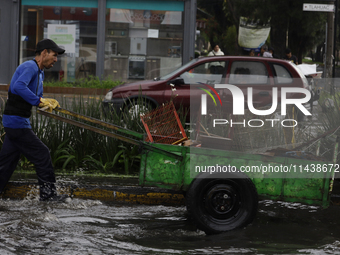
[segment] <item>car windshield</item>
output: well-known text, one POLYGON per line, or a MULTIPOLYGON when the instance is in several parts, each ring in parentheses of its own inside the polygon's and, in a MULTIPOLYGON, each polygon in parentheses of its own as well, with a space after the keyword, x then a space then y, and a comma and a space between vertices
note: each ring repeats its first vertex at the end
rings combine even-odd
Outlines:
POLYGON ((198 59, 196 59, 198 58, 194 59, 177 69, 166 75, 162 77, 160 77, 160 80, 166 80, 170 78, 176 74, 176 73, 180 73, 181 71, 186 69, 189 66, 196 62, 197 62, 198 59))

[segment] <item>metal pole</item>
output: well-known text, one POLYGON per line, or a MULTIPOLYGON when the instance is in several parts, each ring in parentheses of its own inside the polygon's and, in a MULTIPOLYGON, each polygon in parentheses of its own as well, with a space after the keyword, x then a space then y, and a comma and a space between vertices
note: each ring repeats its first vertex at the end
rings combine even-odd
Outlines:
POLYGON ((336 55, 336 46, 337 34, 337 30, 338 14, 338 0, 336 0, 335 3, 335 11, 334 16, 335 14, 334 25, 334 33, 333 54, 333 64, 332 77, 335 78, 335 71, 336 55))
POLYGON ((188 62, 192 59, 194 58, 195 49, 195 45, 196 23, 197 1, 198 0, 188 0, 190 1, 185 1, 184 20, 184 24, 183 51, 183 55, 182 64, 184 64, 188 62))
POLYGON ((324 67, 323 76, 324 78, 328 78, 327 75, 327 44, 328 40, 327 42, 328 32, 328 25, 326 22, 325 37, 325 49, 323 58, 325 59, 323 59, 324 63, 324 67))
POLYGON ((106 4, 106 0, 98 0, 98 16, 97 21, 98 25, 96 26, 98 27, 97 34, 97 51, 96 76, 98 76, 100 80, 103 80, 104 72, 105 49, 105 30, 106 4))

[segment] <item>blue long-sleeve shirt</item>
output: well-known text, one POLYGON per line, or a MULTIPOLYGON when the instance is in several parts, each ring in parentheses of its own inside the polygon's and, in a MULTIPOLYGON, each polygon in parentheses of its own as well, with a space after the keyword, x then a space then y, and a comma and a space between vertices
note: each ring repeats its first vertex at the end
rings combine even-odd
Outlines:
MULTIPOLYGON (((33 106, 37 106, 40 102, 40 98, 43 94, 43 87, 44 71, 39 68, 37 64, 34 60, 30 60, 25 62, 18 66, 13 76, 10 84, 9 91, 14 94, 21 96, 24 100, 33 106), (37 79, 39 74, 39 80, 37 79)), ((31 128, 30 119, 14 115, 9 115, 3 114, 3 126, 9 128, 16 128, 14 129, 23 128, 31 128)))

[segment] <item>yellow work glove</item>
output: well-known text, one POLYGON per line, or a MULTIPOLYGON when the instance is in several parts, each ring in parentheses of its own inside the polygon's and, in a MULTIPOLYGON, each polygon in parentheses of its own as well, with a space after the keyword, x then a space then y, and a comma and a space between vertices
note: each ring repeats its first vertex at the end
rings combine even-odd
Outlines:
POLYGON ((60 107, 60 106, 57 100, 50 98, 43 98, 46 100, 51 104, 53 109, 58 108, 56 107, 60 107))
POLYGON ((40 98, 40 104, 38 106, 41 108, 45 108, 46 106, 46 111, 50 112, 57 107, 61 107, 60 106, 57 100, 48 98, 40 98))

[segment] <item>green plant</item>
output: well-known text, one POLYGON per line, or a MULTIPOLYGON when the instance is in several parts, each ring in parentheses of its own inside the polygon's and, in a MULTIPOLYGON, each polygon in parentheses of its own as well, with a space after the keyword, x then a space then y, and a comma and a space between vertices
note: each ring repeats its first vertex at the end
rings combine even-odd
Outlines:
POLYGON ((97 169, 103 171, 101 172, 108 173, 113 168, 114 164, 113 162, 109 161, 104 162, 102 158, 96 159, 94 155, 89 155, 84 157, 84 164, 86 164, 93 169, 97 169))
POLYGON ((20 169, 24 170, 29 171, 34 169, 34 166, 25 156, 21 155, 20 159, 17 166, 17 169, 20 169))
POLYGON ((130 174, 130 171, 134 164, 138 162, 139 163, 141 158, 138 151, 138 147, 136 146, 133 147, 129 146, 120 145, 119 148, 121 148, 121 149, 116 155, 114 159, 114 164, 118 159, 118 162, 123 163, 124 165, 125 174, 130 174))
POLYGON ((121 84, 123 84, 123 82, 119 81, 114 81, 109 78, 105 79, 106 80, 101 80, 96 76, 90 76, 87 78, 85 78, 77 80, 73 83, 67 82, 63 80, 61 81, 48 81, 44 82, 44 86, 47 87, 72 87, 91 88, 106 89, 110 89, 121 84))
MULTIPOLYGON (((138 159, 139 157, 137 148, 133 149, 130 144, 126 144, 120 141, 97 133, 46 117, 36 112, 32 114, 31 120, 32 128, 44 143, 50 148, 53 165, 57 171, 73 171, 81 168, 86 173, 94 172, 101 173, 120 173, 121 169, 125 173, 133 173, 135 169, 138 169, 138 159)), ((60 102, 62 107, 81 114, 98 119, 103 119, 108 122, 121 126, 128 127, 140 132, 142 127, 138 124, 139 120, 134 120, 127 117, 123 121, 121 115, 115 114, 104 117, 101 111, 101 99, 90 96, 75 96, 70 104, 66 100, 60 102)), ((96 127, 107 129, 98 125, 90 124, 96 127)), ((111 133, 116 131, 109 130, 111 133)), ((63 117, 74 118, 68 116, 63 117)))
POLYGON ((79 165, 79 161, 77 164, 76 157, 74 154, 75 150, 68 145, 67 144, 69 143, 69 139, 62 142, 53 153, 51 156, 53 165, 58 167, 58 163, 61 162, 62 162, 61 170, 62 169, 66 169, 66 167, 71 163, 72 165, 72 162, 75 166, 79 165))

